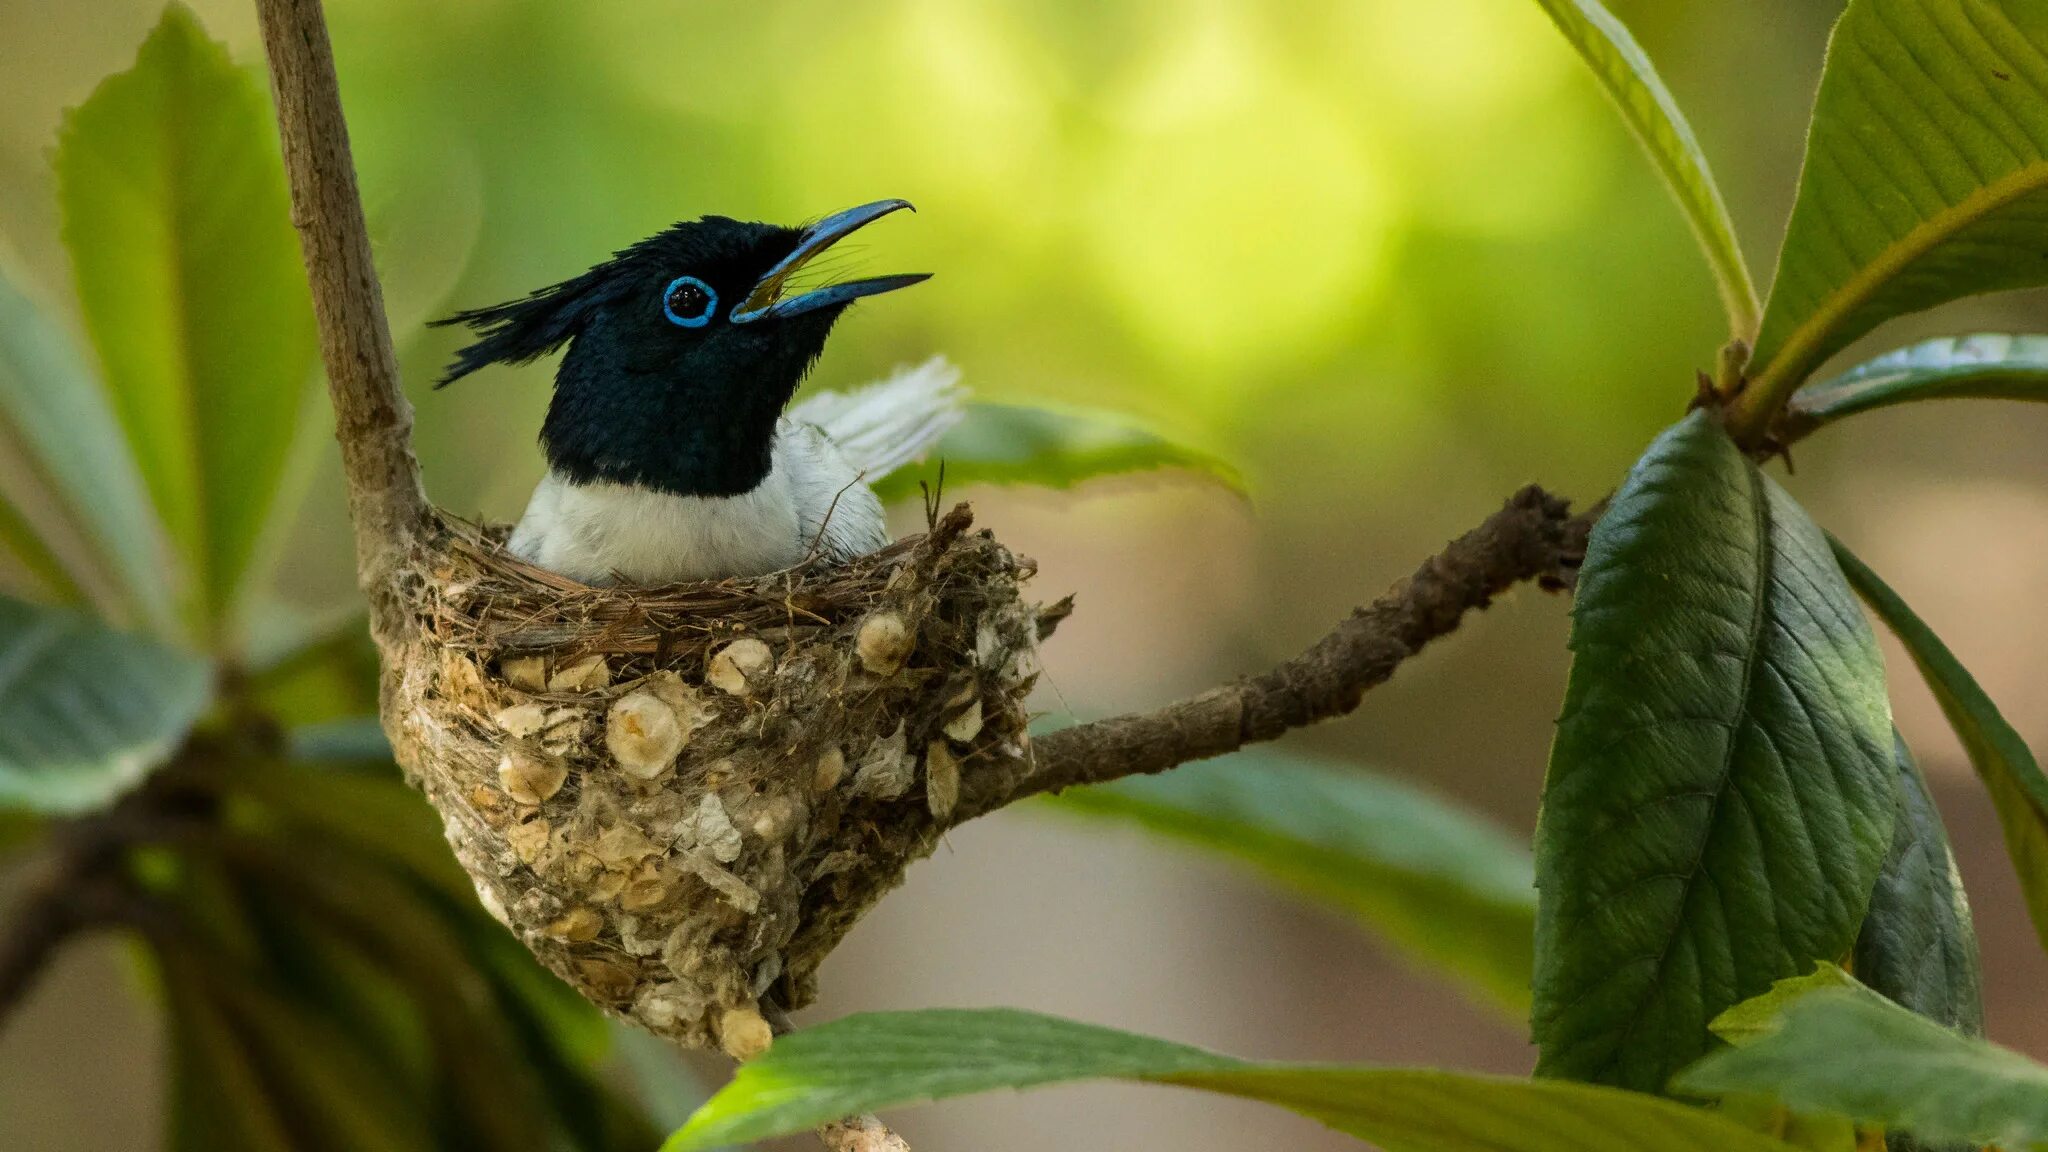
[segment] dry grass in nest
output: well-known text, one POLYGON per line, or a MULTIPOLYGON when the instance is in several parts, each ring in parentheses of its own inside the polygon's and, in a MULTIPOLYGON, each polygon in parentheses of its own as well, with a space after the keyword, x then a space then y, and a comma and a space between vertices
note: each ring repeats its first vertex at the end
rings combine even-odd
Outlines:
POLYGON ((402 763, 443 815, 449 838, 487 905, 552 968, 596 1002, 678 1041, 745 1054, 759 1041, 762 998, 791 1009, 810 1001, 818 962, 911 861, 929 853, 958 799, 963 773, 1029 765, 1024 698, 1037 678, 1037 644, 1064 609, 1041 612, 1019 594, 1033 567, 972 526, 966 506, 930 520, 929 531, 846 566, 814 564, 762 578, 645 589, 584 587, 507 556, 500 532, 450 521, 422 569, 414 637, 388 670, 386 716, 402 763))

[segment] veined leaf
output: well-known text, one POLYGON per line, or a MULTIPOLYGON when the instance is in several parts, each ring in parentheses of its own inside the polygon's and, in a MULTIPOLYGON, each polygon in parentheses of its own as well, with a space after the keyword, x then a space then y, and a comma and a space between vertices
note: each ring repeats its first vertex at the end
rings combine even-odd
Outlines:
POLYGON ((224 47, 208 38, 190 11, 174 2, 141 48, 134 68, 107 78, 64 122, 56 155, 59 197, 84 319, 122 425, 162 522, 200 600, 193 608, 207 622, 225 616, 275 494, 315 362, 315 335, 306 280, 290 225, 286 189, 265 94, 254 75, 233 65, 224 47))
POLYGON ((1757 400, 1743 407, 1765 414, 1825 359, 1886 320, 1971 294, 2048 284, 2048 14, 2034 0, 1851 0, 1832 37, 1812 119, 1804 169, 1752 363, 1757 400))
POLYGON ((1353 915, 1431 971, 1442 970, 1519 1016, 1528 1011, 1535 901, 1532 864, 1526 847, 1496 828, 1415 788, 1373 773, 1260 751, 1182 767, 1174 772, 1067 791, 1051 803, 1063 810, 1131 822, 1166 837, 1233 857, 1287 886, 1353 915))
POLYGON ((1667 182, 1691 226, 1714 275, 1733 336, 1747 339, 1756 331, 1759 314, 1758 297, 1729 216, 1706 159, 1683 113, 1627 27, 1596 0, 1537 0, 1593 72, 1667 182))
POLYGON ((1978 943, 1968 903, 1943 824, 1916 763, 1901 739, 1894 742, 1899 809, 1891 849, 1881 870, 1853 954, 1854 969, 1860 980, 1884 996, 1943 1025, 1971 1035, 1981 1035, 1984 1027, 1978 943))
POLYGON ((1710 1113, 1647 1096, 1593 1086, 1404 1069, 1253 1063, 1170 1042, 1032 1013, 995 1009, 879 1013, 849 1017, 777 1039, 768 1052, 742 1066, 736 1077, 664 1146, 664 1152, 690 1152, 798 1131, 846 1114, 1003 1088, 1021 1088, 1085 1079, 1112 1078, 1184 1086, 1277 1104, 1396 1152, 1787 1152, 1787 1147, 1710 1113))
POLYGON ((54 318, 46 315, 0 270, 0 412, 37 475, 94 548, 125 593, 139 623, 162 636, 174 633, 173 595, 162 561, 161 531, 119 423, 81 355, 54 318))
POLYGON ((0 806, 26 807, 49 812, 81 811, 106 803, 173 752, 211 697, 212 667, 207 660, 133 635, 116 632, 82 615, 0 597, 0 806))
POLYGON ((1892 835, 1894 799, 1890 714, 1879 650, 1817 528, 1794 500, 1747 459, 1704 409, 1664 432, 1638 463, 1593 533, 1575 599, 1570 682, 1551 756, 1536 844, 1538 886, 1534 1034, 1542 1050, 1538 1073, 1655 1091, 1712 1045, 1707 1024, 1724 1009, 1851 947, 1892 835))
POLYGON ((1994 801, 2032 921, 2044 948, 2048 950, 2048 782, 2028 747, 1961 663, 1890 587, 1838 541, 1833 541, 1836 557, 1849 582, 1907 648, 1994 801))
POLYGON ((1790 437, 1800 436, 1826 423, 1864 411, 1921 400, 1960 398, 1982 398, 2048 402, 2048 336, 1982 334, 1940 338, 1888 353, 1820 383, 1801 388, 1789 401, 1785 432, 1790 437))
POLYGON ((1157 469, 1184 469, 1205 475, 1238 492, 1244 487, 1237 469, 1213 454, 1168 440, 1126 416, 1101 411, 976 402, 968 405, 965 420, 943 436, 924 466, 898 470, 873 486, 884 502, 916 494, 918 481, 936 482, 941 461, 947 487, 976 484, 1025 485, 1066 488, 1095 477, 1157 469))
POLYGON ((1680 1090, 1709 1097, 1734 1094, 1772 1097, 1799 1113, 1834 1113, 1861 1122, 1902 1130, 1929 1141, 1992 1145, 2013 1151, 2048 1148, 2048 1068, 1983 1040, 1964 1037, 1860 987, 1817 989, 1788 1003, 1778 1031, 1710 1056, 1678 1077, 1680 1090))

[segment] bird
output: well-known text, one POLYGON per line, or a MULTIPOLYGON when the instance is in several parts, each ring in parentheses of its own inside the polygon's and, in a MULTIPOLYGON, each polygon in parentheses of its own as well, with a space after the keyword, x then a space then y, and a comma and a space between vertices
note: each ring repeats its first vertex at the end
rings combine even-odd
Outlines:
POLYGON ((587 584, 655 585, 762 575, 814 561, 844 563, 888 544, 883 510, 869 483, 923 456, 965 413, 957 370, 940 357, 852 393, 823 392, 789 407, 841 315, 856 301, 922 283, 929 274, 886 275, 797 290, 795 280, 822 252, 874 221, 912 205, 894 199, 869 202, 794 228, 711 215, 676 223, 577 276, 506 303, 454 313, 436 324, 466 326, 478 338, 456 353, 437 389, 490 365, 528 363, 565 346, 539 440, 548 465, 506 547, 522 561, 587 584))

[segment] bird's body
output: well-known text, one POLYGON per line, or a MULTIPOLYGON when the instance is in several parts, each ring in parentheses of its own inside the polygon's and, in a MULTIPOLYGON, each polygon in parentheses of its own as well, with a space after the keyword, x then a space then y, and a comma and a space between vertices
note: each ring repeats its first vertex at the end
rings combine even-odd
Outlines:
POLYGON ((791 283, 808 261, 857 229, 909 204, 879 200, 795 229, 714 217, 678 224, 576 277, 506 304, 459 314, 447 322, 470 325, 482 337, 461 352, 443 384, 493 362, 522 363, 566 345, 541 441, 549 466, 509 544, 516 556, 580 582, 652 584, 763 574, 815 559, 838 563, 878 549, 888 541, 880 504, 867 483, 922 455, 962 414, 956 373, 940 359, 849 395, 826 392, 783 414, 838 318, 855 300, 919 283, 921 274, 846 281, 792 295, 791 283))
POLYGON ((579 483, 552 470, 538 485, 510 541, 510 551, 533 564, 586 583, 658 584, 778 571, 814 559, 836 564, 876 550, 889 542, 882 506, 866 482, 921 454, 958 418, 957 371, 938 359, 853 394, 823 393, 778 422, 768 474, 751 490, 732 496, 679 495, 644 486, 603 480, 579 483))

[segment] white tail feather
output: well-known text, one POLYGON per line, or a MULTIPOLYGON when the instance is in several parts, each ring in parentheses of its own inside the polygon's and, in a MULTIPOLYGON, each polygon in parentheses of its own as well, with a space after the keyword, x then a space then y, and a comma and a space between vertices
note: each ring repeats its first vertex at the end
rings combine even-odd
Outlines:
POLYGON ((959 386, 959 369, 942 357, 935 357, 919 365, 900 369, 887 378, 849 393, 826 391, 813 395, 789 410, 788 419, 820 428, 847 461, 871 483, 924 456, 965 414, 966 391, 959 386))

